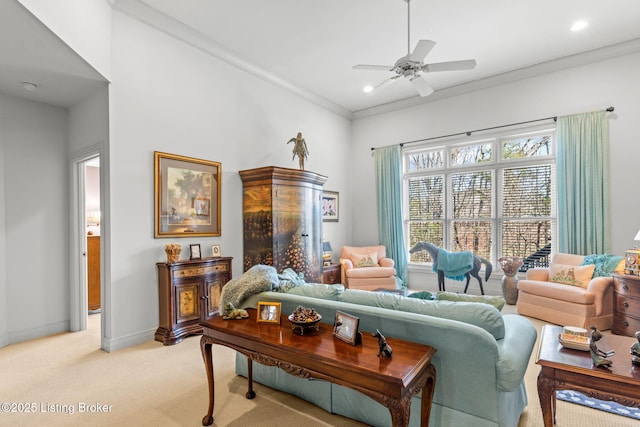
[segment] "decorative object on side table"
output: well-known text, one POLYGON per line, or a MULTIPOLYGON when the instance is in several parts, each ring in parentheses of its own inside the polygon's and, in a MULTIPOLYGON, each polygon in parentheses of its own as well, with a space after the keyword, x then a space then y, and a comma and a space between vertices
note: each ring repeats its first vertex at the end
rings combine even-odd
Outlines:
POLYGON ((280 323, 281 303, 277 302, 258 302, 258 311, 257 322, 277 323, 278 324, 280 323))
POLYGON ((227 303, 225 307, 224 313, 222 317, 226 320, 233 319, 244 319, 250 317, 247 311, 243 309, 236 309, 232 303, 227 303))
POLYGON ((332 264, 331 253, 333 250, 329 241, 323 241, 323 266, 328 266, 332 264))
POLYGON ((221 249, 220 245, 212 245, 211 250, 212 248, 212 257, 220 257, 221 255, 221 249))
POLYGON ((609 358, 616 354, 614 351, 605 351, 601 350, 597 347, 597 343, 602 337, 601 331, 600 333, 595 326, 591 326, 591 338, 590 349, 591 357, 593 362, 596 367, 610 367, 613 363, 609 358))
POLYGON ((304 335, 319 330, 318 323, 323 317, 313 309, 302 306, 298 306, 291 315, 288 316, 288 320, 292 323, 292 331, 299 335, 304 335))
MULTIPOLYGON (((640 276, 640 249, 636 247, 630 249, 625 252, 625 268, 624 273, 629 275, 640 276)), ((640 232, 639 230, 633 240, 640 241, 640 232)))
POLYGON ((391 346, 387 343, 386 339, 382 333, 376 328, 376 332, 372 334, 372 336, 378 338, 378 342, 379 348, 378 357, 387 358, 392 358, 392 350, 391 346))
POLYGON ((202 258, 201 253, 200 244, 191 244, 190 247, 190 259, 193 260, 198 260, 202 258))
POLYGON ((292 161, 297 156, 299 160, 299 166, 300 170, 304 170, 304 166, 305 160, 308 156, 309 152, 305 140, 302 136, 301 132, 298 132, 296 137, 290 139, 287 143, 288 144, 292 142, 294 143, 292 161))
POLYGON ((181 245, 176 243, 170 243, 165 245, 165 249, 167 256, 167 262, 169 263, 173 263, 178 261, 180 256, 181 250, 181 245))
POLYGON ((636 331, 634 335, 637 340, 637 342, 633 343, 630 349, 630 352, 632 356, 631 359, 633 365, 640 366, 640 331, 636 331))
POLYGON ((502 292, 507 304, 512 305, 517 304, 518 294, 518 289, 517 285, 519 280, 517 276, 518 269, 522 266, 523 262, 520 257, 510 256, 503 257, 498 260, 504 274, 502 278, 502 292))
POLYGON ((358 330, 359 326, 359 318, 344 312, 337 310, 336 313, 333 330, 333 336, 355 346, 361 342, 361 335, 358 330))

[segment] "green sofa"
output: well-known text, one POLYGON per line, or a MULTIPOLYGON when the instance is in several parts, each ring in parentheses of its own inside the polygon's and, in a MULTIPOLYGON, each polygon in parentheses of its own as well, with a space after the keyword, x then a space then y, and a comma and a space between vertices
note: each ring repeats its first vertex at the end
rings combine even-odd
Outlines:
MULTIPOLYGON (((436 385, 429 425, 442 427, 475 426, 517 426, 519 418, 528 402, 523 380, 537 335, 536 329, 527 318, 517 315, 503 315, 492 305, 474 302, 461 302, 440 300, 428 301, 386 293, 344 289, 342 285, 305 284, 300 286, 256 293, 244 299, 242 308, 255 307, 259 301, 281 301, 283 314, 291 313, 299 305, 315 308, 327 323, 332 323, 338 309, 360 318, 360 331, 373 331, 378 328, 384 335, 433 346, 438 350, 433 360, 436 371, 436 385)), ((391 426, 390 412, 385 407, 357 391, 316 379, 306 379, 290 375, 276 367, 253 363, 253 377, 256 382, 303 398, 333 413, 340 414, 373 426, 391 426)), ((411 426, 419 426, 420 393, 412 401, 411 426)), ((236 373, 247 376, 246 358, 237 352, 236 361, 236 373)))

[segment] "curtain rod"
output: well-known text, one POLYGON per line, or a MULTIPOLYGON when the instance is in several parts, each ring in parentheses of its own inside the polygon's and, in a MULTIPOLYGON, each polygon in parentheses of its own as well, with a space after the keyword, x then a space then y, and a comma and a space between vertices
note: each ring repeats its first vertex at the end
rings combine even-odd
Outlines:
MULTIPOLYGON (((553 116, 544 118, 520 122, 485 128, 445 135, 440 136, 421 139, 399 143, 402 148, 405 144, 409 144, 428 141, 445 138, 464 135, 469 136, 473 133, 502 128, 537 122, 541 121, 552 120, 557 121, 557 116, 553 116)), ((609 112, 614 112, 614 107, 612 106, 605 109, 604 111, 609 112)), ((376 147, 372 147, 371 150, 374 151, 376 147)))

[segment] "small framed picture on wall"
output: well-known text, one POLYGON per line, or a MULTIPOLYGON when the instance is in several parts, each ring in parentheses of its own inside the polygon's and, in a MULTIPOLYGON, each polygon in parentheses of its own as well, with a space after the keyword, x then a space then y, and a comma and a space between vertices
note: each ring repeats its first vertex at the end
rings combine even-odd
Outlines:
POLYGON ((322 198, 322 218, 324 222, 339 222, 339 193, 332 191, 323 191, 322 198))
POLYGON ((191 244, 190 247, 190 259, 193 260, 197 260, 201 259, 201 253, 200 244, 191 244))
POLYGON ((220 257, 221 255, 221 249, 220 245, 213 245, 211 246, 212 252, 212 256, 215 257, 220 257))

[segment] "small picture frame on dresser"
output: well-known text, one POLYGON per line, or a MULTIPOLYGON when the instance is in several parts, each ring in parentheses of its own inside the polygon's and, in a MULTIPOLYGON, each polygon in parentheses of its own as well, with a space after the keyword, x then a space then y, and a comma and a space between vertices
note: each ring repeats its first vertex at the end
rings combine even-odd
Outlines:
POLYGON ((190 260, 199 260, 203 257, 201 257, 201 253, 200 244, 190 244, 190 260))
POLYGON ((220 245, 212 245, 211 247, 212 253, 212 257, 216 258, 221 256, 221 249, 220 245))

